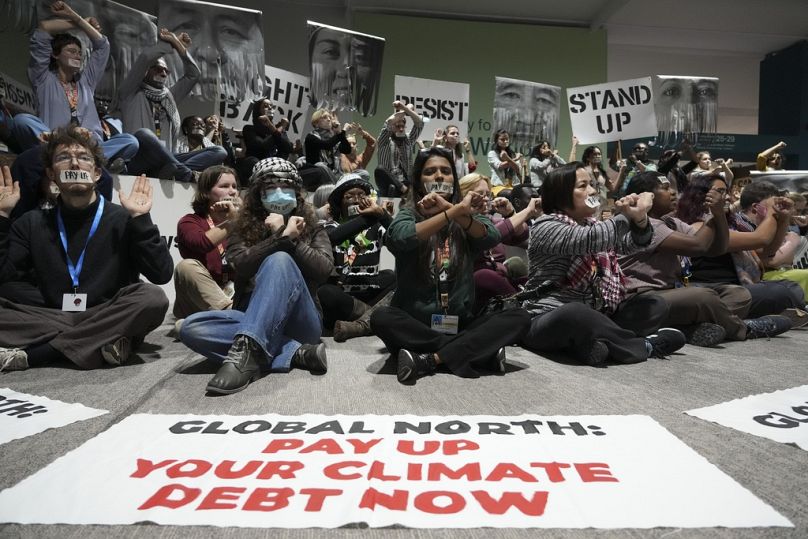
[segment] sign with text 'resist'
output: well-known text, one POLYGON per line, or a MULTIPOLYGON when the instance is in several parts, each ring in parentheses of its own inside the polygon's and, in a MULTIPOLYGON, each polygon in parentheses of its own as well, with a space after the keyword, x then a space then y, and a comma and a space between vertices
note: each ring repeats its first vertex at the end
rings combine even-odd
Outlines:
MULTIPOLYGON (((427 121, 419 139, 432 141, 437 128, 445 131, 448 125, 458 126, 459 134, 459 142, 462 143, 468 136, 469 87, 468 83, 460 83, 396 75, 394 83, 395 100, 401 101, 407 105, 412 104, 416 113, 427 121)), ((413 125, 411 119, 407 118, 407 133, 413 125)))
POLYGON ((793 444, 808 451, 808 384, 799 387, 751 396, 707 407, 686 411, 688 415, 696 417, 744 432, 783 443, 793 444))
POLYGON ((658 135, 652 91, 651 77, 641 78, 567 89, 567 103, 573 132, 581 144, 607 142, 658 135))
POLYGON ((0 444, 22 438, 48 430, 109 413, 105 410, 95 409, 76 403, 67 403, 42 397, 17 392, 7 388, 0 388, 0 444))
MULTIPOLYGON (((289 121, 287 135, 292 143, 298 138, 302 141, 311 126, 307 123, 310 105, 309 96, 309 77, 292 72, 266 65, 265 74, 264 97, 270 100, 275 107, 272 121, 276 124, 284 117, 289 121)), ((238 102, 227 101, 223 99, 219 103, 219 114, 223 120, 225 127, 239 131, 245 126, 252 123, 254 100, 248 99, 238 102)))
POLYGON ((422 417, 408 416, 243 416, 133 415, 11 488, 0 493, 0 522, 94 524, 123 524, 147 521, 161 524, 254 527, 336 527, 363 522, 373 527, 400 525, 421 528, 524 527, 600 528, 792 526, 790 522, 646 416, 503 417, 491 416, 422 417))

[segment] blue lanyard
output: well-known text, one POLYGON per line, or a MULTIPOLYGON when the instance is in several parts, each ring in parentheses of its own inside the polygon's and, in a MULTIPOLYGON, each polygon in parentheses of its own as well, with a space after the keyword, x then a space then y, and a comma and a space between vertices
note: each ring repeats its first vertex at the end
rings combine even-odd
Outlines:
POLYGON ((76 265, 74 265, 69 254, 66 233, 64 223, 61 214, 61 209, 57 206, 57 221, 61 242, 65 252, 68 269, 73 285, 75 293, 77 292, 79 284, 79 276, 81 272, 87 247, 91 238, 97 230, 103 211, 105 201, 103 196, 99 194, 99 204, 93 222, 83 249, 76 265))

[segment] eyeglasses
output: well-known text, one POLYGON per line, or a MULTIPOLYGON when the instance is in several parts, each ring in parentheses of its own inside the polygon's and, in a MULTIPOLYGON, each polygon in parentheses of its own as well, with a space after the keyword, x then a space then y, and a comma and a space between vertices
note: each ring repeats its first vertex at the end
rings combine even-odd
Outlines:
POLYGON ((53 165, 62 165, 71 164, 74 159, 81 165, 93 167, 96 162, 94 157, 90 154, 79 154, 61 153, 53 156, 53 165))

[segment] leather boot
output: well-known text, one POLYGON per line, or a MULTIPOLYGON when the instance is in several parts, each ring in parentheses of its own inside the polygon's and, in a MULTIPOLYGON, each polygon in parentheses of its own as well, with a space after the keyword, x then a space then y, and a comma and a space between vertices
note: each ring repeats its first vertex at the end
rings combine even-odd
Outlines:
POLYGON ((227 357, 215 376, 211 379, 207 386, 207 391, 219 394, 230 394, 238 392, 246 388, 250 383, 258 378, 260 374, 260 362, 264 357, 263 350, 254 340, 244 335, 237 335, 227 357))
POLYGON ((327 372, 327 361, 326 348, 324 342, 316 345, 304 344, 296 351, 292 358, 291 367, 309 371, 313 373, 323 373, 327 372))
POLYGON ((357 320, 371 308, 369 305, 353 297, 353 304, 352 311, 350 316, 350 320, 353 321, 357 320))
POLYGON ((350 322, 348 321, 336 321, 334 326, 333 337, 336 342, 344 342, 355 337, 369 336, 373 334, 367 320, 362 319, 350 322))

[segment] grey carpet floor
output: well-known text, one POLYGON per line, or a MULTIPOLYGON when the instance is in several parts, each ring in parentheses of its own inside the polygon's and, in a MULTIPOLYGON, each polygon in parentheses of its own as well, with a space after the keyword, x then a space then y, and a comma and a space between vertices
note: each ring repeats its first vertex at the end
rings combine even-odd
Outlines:
POLYGON ((467 381, 442 372, 419 380, 414 386, 400 386, 380 341, 370 337, 339 344, 327 337, 329 372, 321 377, 301 371, 266 376, 240 393, 225 397, 205 397, 205 385, 216 369, 168 336, 170 321, 147 338, 134 363, 120 368, 86 372, 57 367, 0 374, 0 387, 108 410, 109 414, 0 445, 0 489, 8 488, 133 413, 179 413, 239 415, 269 413, 288 415, 304 414, 522 415, 642 414, 651 416, 669 431, 795 524, 795 528, 602 530, 525 530, 511 529, 435 530, 389 529, 290 530, 134 525, 130 526, 0 525, 0 537, 102 538, 107 537, 318 537, 322 536, 467 537, 650 537, 808 537, 808 452, 685 415, 683 411, 756 394, 808 384, 808 330, 795 330, 773 339, 728 343, 712 350, 687 346, 669 360, 651 360, 643 364, 595 369, 548 359, 515 347, 508 348, 509 372, 504 376, 487 376, 467 381))

